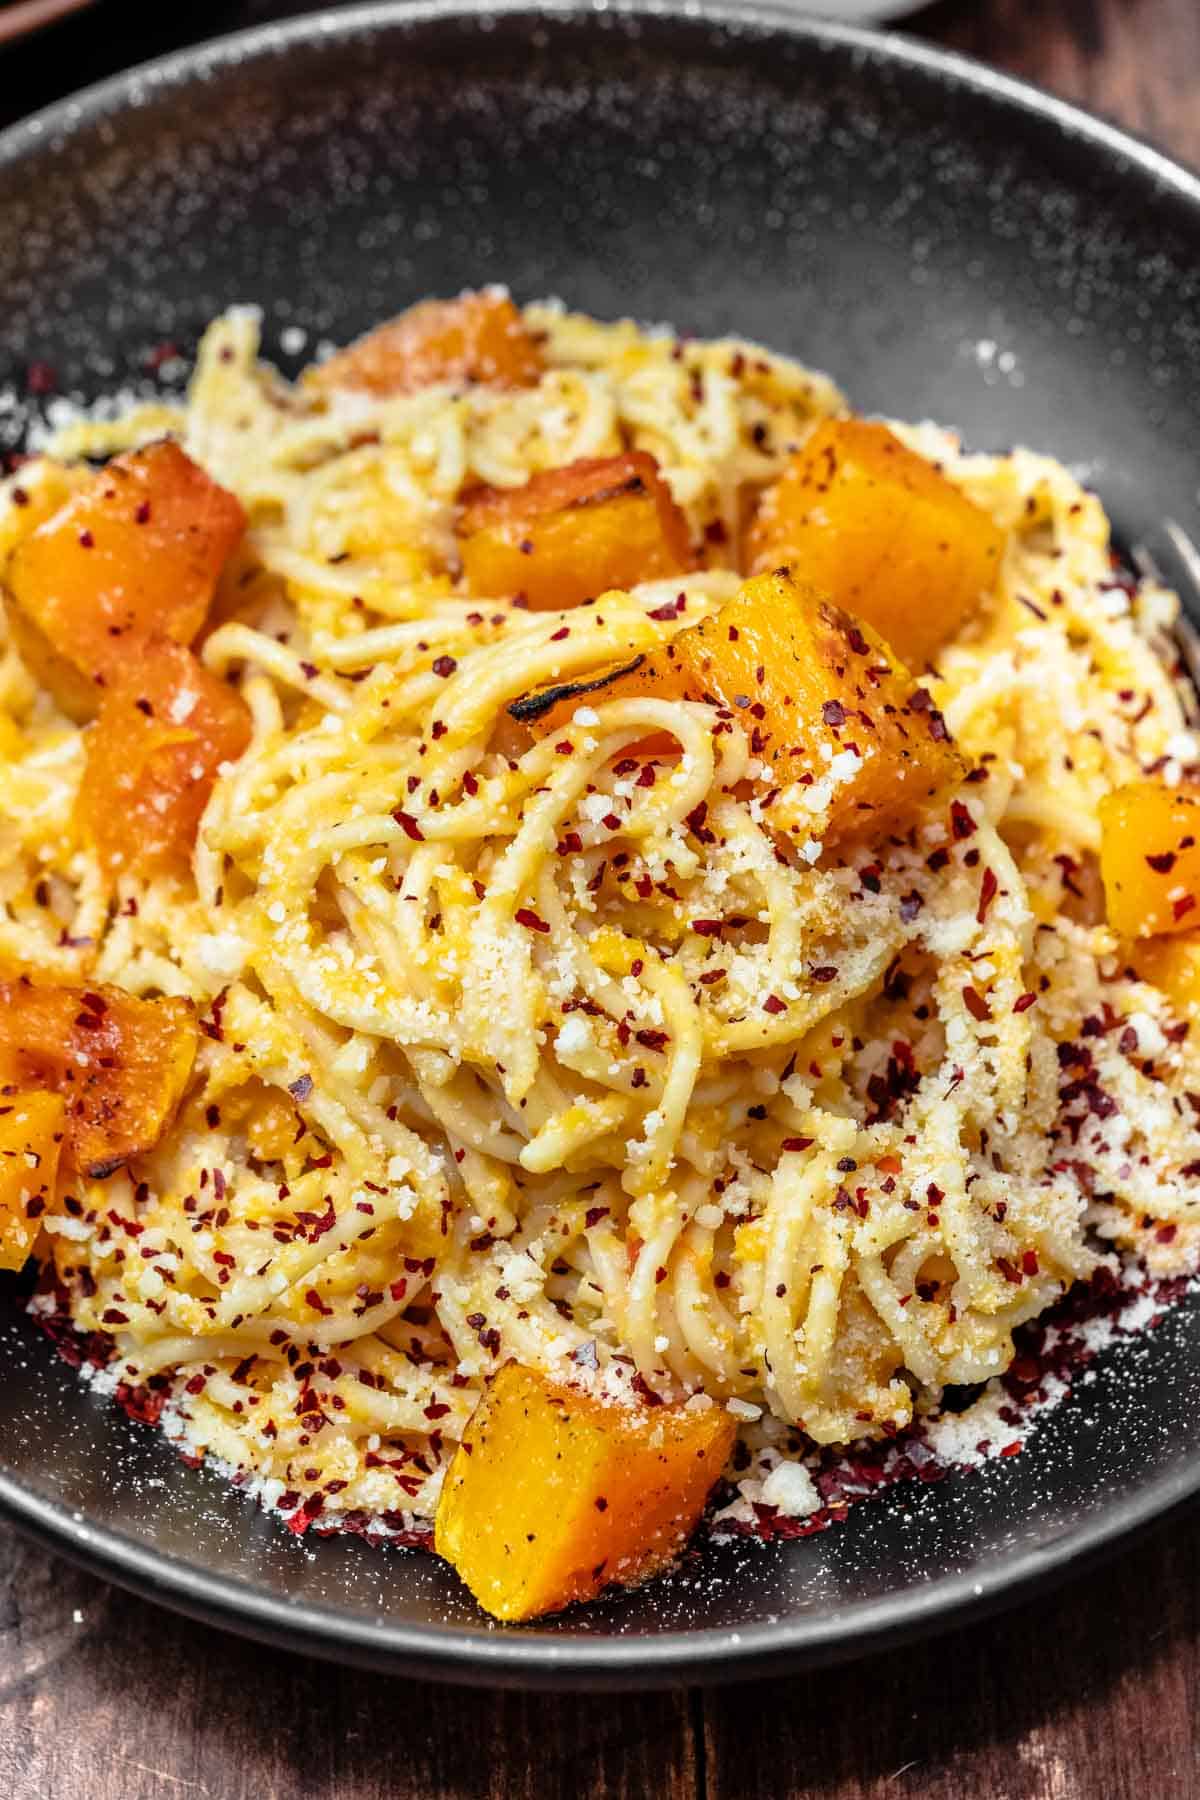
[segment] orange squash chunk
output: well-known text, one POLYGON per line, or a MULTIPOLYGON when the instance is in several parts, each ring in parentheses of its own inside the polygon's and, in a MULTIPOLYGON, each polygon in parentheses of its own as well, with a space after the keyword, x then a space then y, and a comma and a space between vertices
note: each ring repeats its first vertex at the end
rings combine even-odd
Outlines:
POLYGON ((609 1584, 634 1585, 671 1563, 683 1548, 732 1449, 736 1429, 728 1414, 718 1406, 694 1412, 678 1406, 642 1407, 602 1401, 582 1389, 511 1362, 494 1377, 476 1409, 446 1476, 435 1523, 435 1549, 452 1564, 483 1608, 501 1620, 529 1620, 593 1597, 609 1584))
POLYGON ((17 1090, 36 1088, 60 1095, 65 1103, 67 1146, 76 1171, 99 1180, 153 1147, 170 1125, 193 1065, 199 1035, 191 1003, 176 998, 140 999, 110 985, 89 989, 38 982, 27 975, 0 977, 0 1105, 17 1090))
POLYGON ((41 1221, 55 1204, 57 1171, 65 1132, 65 1103, 59 1094, 33 1091, 18 1091, 0 1095, 0 1269, 21 1269, 41 1229, 41 1221))
POLYGON ((1107 795, 1100 804, 1101 845, 1100 863, 1109 925, 1125 938, 1144 938, 1189 931, 1200 926, 1200 790, 1168 787, 1151 780, 1132 783, 1107 795))
POLYGON ((544 370, 540 351, 514 303, 501 289, 487 288, 450 301, 424 300, 349 346, 309 373, 308 379, 317 387, 363 389, 379 396, 402 394, 440 383, 465 384, 471 382, 505 388, 535 386, 544 370))
POLYGON ((199 822, 221 763, 238 758, 250 740, 250 713, 238 694, 181 645, 162 639, 130 645, 125 661, 105 691, 98 718, 87 734, 86 763, 77 801, 77 821, 91 839, 110 878, 122 870, 150 873, 178 867, 191 855, 199 822))
POLYGON ((1178 1017, 1190 1020, 1200 1017, 1200 928, 1186 932, 1139 941, 1129 946, 1129 959, 1137 976, 1155 987, 1167 997, 1178 1017))
POLYGON ((996 524, 928 461, 907 448, 886 426, 859 420, 827 420, 818 427, 765 498, 750 531, 748 546, 751 571, 760 573, 786 561, 804 578, 872 627, 911 667, 921 667, 953 636, 996 582, 1005 539, 996 524))
POLYGON ((88 698, 87 682, 105 684, 119 672, 133 642, 152 634, 189 644, 204 623, 223 565, 244 532, 245 517, 239 501, 216 483, 171 440, 114 458, 91 482, 15 548, 7 572, 10 609, 17 621, 18 641, 36 673, 77 717, 88 698), (62 663, 75 673, 68 679, 58 671, 62 663))
POLYGON ((827 842, 868 831, 879 833, 906 827, 922 806, 965 774, 965 766, 926 690, 919 686, 880 638, 870 629, 782 569, 750 581, 716 615, 676 635, 669 644, 589 682, 531 694, 511 709, 540 735, 568 726, 577 706, 635 694, 711 701, 738 717, 749 732, 755 756, 772 765, 771 785, 822 779, 845 750, 854 751, 858 764, 843 770, 832 797, 827 842))
POLYGON ((467 494, 459 527, 463 568, 469 591, 476 596, 520 596, 534 611, 568 608, 610 589, 683 573, 692 566, 686 521, 651 455, 641 450, 608 458, 579 460, 563 468, 541 472, 517 489, 483 488, 467 494))

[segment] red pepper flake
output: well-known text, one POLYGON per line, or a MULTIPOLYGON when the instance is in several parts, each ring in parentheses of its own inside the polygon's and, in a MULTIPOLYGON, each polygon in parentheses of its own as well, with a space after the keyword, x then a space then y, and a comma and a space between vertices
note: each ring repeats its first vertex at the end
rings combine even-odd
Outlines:
POLYGON ((658 1406, 663 1404, 662 1398, 645 1380, 640 1371, 632 1377, 630 1385, 633 1391, 637 1393, 648 1406, 658 1406))
POLYGON ((1001 1448, 999 1454, 1003 1457, 1010 1457, 1020 1453, 1022 1449, 1022 1445, 1019 1441, 1015 1441, 1001 1448))
POLYGON ((1177 922, 1193 910, 1196 904, 1195 896, 1189 893, 1174 902, 1172 908, 1173 919, 1177 922))
POLYGON ((702 936, 718 936, 723 928, 723 921, 716 919, 695 919, 690 922, 691 930, 702 936))
POLYGON ((309 1306, 323 1316, 328 1316, 333 1312, 331 1308, 325 1305, 316 1289, 312 1288, 305 1292, 305 1301, 309 1306))
POLYGON ((597 1496, 594 1501, 594 1505, 597 1511, 602 1513, 607 1510, 608 1504, 606 1497, 602 1496, 597 1496))
POLYGON ((635 784, 638 788, 649 788, 655 786, 656 774, 653 763, 646 763, 641 770, 635 784))
POLYGON ((1039 1272, 1039 1260, 1035 1250, 1027 1250, 1022 1254, 1021 1263, 1021 1272, 1028 1277, 1036 1276, 1039 1272))
POLYGON ((424 841, 424 835, 416 819, 410 814, 402 809, 397 809, 391 814, 394 820, 412 841, 424 841))
POLYGON ((1176 861, 1176 855, 1172 850, 1159 854, 1146 854, 1145 860, 1149 867, 1158 874, 1166 874, 1170 872, 1176 861))
POLYGON ((989 866, 984 871, 981 886, 980 898, 976 916, 977 922, 982 925, 986 919, 987 913, 996 896, 999 886, 997 878, 989 866))
POLYGON ((950 805, 950 818, 953 838, 961 841, 975 834, 977 827, 967 805, 955 799, 950 805))
POLYGON ((1036 1003, 1037 997, 1035 993, 1026 991, 1013 1004, 1012 1010, 1016 1015, 1025 1012, 1036 1003))
POLYGON ((822 716, 825 724, 835 731, 841 728, 846 722, 846 711, 842 703, 836 700, 828 700, 822 704, 822 716))
POLYGON ((802 1152, 808 1149, 815 1140, 810 1137, 789 1137, 782 1141, 781 1148, 782 1152, 802 1152))
POLYGON ((181 355, 179 348, 172 342, 165 341, 147 351, 143 360, 145 368, 150 372, 157 374, 166 363, 179 359, 181 355))
POLYGON ((763 1003, 763 1010, 774 1015, 782 1014, 787 1011, 786 1001, 772 993, 766 999, 763 1003))
POLYGON ((456 659, 449 655, 441 655, 432 662, 432 671, 441 678, 447 678, 454 673, 458 665, 456 659))
POLYGON ((58 375, 53 365, 43 360, 36 360, 29 365, 26 372, 26 389, 29 394, 35 396, 45 396, 55 392, 58 386, 58 375))
POLYGON ((811 970, 811 979, 815 982, 823 984, 833 981, 837 978, 838 970, 836 966, 821 966, 811 970))
MULTIPOLYGON (((324 1502, 323 1494, 312 1494, 285 1519, 286 1528, 296 1536, 302 1536, 322 1510, 324 1502)), ((283 1497, 278 1504, 283 1511, 283 1497)))
POLYGON ((527 929, 548 935, 552 927, 530 908, 523 907, 516 909, 514 916, 515 922, 527 929))
POLYGON ((463 774, 463 788, 470 796, 474 796, 478 793, 479 783, 477 778, 470 770, 463 774))
POLYGON ((552 633, 549 642, 555 642, 565 640, 570 634, 569 628, 565 626, 552 633))
POLYGON ((967 1009, 976 1020, 981 1022, 990 1019, 992 1015, 987 1001, 973 986, 966 986, 963 990, 963 996, 967 1009))
POLYGON ((663 1031, 647 1029, 640 1029, 634 1034, 637 1042, 648 1049, 655 1051, 661 1051, 669 1041, 669 1035, 663 1031))

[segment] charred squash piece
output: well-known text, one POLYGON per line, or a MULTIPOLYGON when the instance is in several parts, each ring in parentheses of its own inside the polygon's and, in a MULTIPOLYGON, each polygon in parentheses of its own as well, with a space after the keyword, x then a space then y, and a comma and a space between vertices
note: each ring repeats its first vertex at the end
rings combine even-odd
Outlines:
POLYGON ((60 1094, 21 1090, 0 1094, 0 1269, 21 1269, 41 1229, 42 1220, 55 1204, 57 1172, 65 1133, 65 1104, 60 1094))
MULTIPOLYGON (((588 679, 556 684, 521 697, 508 708, 509 714, 540 738, 568 727, 579 707, 625 697, 644 696, 667 699, 702 699, 682 660, 671 654, 671 647, 662 647, 638 654, 625 663, 613 665, 588 679)), ((667 733, 655 732, 627 746, 625 754, 637 756, 668 756, 676 747, 676 740, 667 733)))
POLYGON ((827 420, 819 426, 765 498, 748 537, 751 571, 763 572, 783 562, 873 628, 913 668, 923 667, 995 586, 1005 541, 997 525, 929 461, 907 448, 886 426, 859 420, 827 420))
POLYGON ((202 628, 222 567, 244 532, 245 516, 238 500, 215 482, 172 441, 165 440, 116 458, 14 550, 7 572, 8 599, 18 643, 35 674, 75 718, 94 712, 101 688, 119 672, 133 642, 153 634, 187 645, 202 628))
POLYGON ((929 696, 872 630, 781 569, 746 583, 735 598, 708 619, 679 633, 669 644, 587 683, 528 696, 511 709, 540 735, 565 728, 579 705, 638 694, 711 701, 741 719, 758 760, 772 764, 771 784, 830 782, 829 840, 906 828, 923 805, 965 775, 965 766, 929 696))
POLYGON ((145 874, 180 866, 191 854, 200 818, 221 764, 238 758, 250 740, 251 722, 247 706, 230 686, 207 670, 187 648, 162 638, 129 645, 124 662, 106 687, 98 718, 87 735, 86 763, 77 801, 77 819, 83 833, 91 839, 110 878, 126 869, 145 874))
POLYGON ((1139 781, 1108 794, 1100 804, 1101 843, 1100 862, 1109 925, 1123 937, 1138 939, 1191 931, 1200 926, 1200 790, 1168 787, 1155 781, 1139 781))
POLYGON ((735 1425, 723 1408, 643 1407, 603 1401, 582 1389, 510 1362, 493 1379, 477 1407, 446 1477, 436 1518, 435 1547, 454 1567, 484 1609, 502 1620, 529 1620, 591 1598, 612 1582, 632 1586, 671 1563, 683 1548, 733 1447, 735 1425))
POLYGON ((441 383, 463 384, 472 382, 504 388, 535 386, 544 370, 539 348, 510 297, 499 288, 488 288, 447 301, 425 300, 365 336, 310 372, 308 379, 319 388, 364 390, 379 396, 403 394, 441 383))
POLYGON ((193 1065, 199 1033, 190 1003, 176 998, 140 999, 110 985, 88 989, 39 982, 27 975, 0 977, 0 1105, 19 1090, 39 1089, 61 1096, 65 1103, 67 1146, 72 1165, 83 1175, 99 1180, 153 1147, 170 1125, 193 1065))
POLYGON ((483 488, 467 495, 459 527, 463 568, 472 595, 521 597, 534 611, 568 608, 610 589, 683 573, 692 567, 686 522, 652 456, 639 450, 608 458, 579 460, 563 468, 541 472, 516 489, 483 488))

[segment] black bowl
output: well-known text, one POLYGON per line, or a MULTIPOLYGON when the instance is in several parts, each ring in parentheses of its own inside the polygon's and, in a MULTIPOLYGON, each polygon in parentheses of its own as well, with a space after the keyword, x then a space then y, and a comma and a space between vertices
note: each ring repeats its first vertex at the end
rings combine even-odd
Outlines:
MULTIPOLYGON (((1089 472, 1127 541, 1145 543, 1181 582, 1175 527, 1200 538, 1193 440, 1200 403, 1200 183, 1150 149, 1024 86, 900 39, 796 22, 784 9, 729 4, 497 7, 485 14, 455 0, 331 13, 193 49, 89 91, 0 137, 0 380, 47 361, 64 387, 94 394, 144 372, 147 349, 167 339, 189 348, 207 317, 234 300, 262 303, 269 348, 289 325, 344 339, 420 296, 503 279, 523 298, 554 294, 604 317, 628 313, 700 333, 743 332, 830 370, 862 407, 954 423, 981 449, 1028 441, 1089 472)), ((628 1686, 734 1676, 848 1656, 995 1606, 1105 1550, 1200 1486, 1200 1305, 1184 1302, 1148 1337, 1103 1355, 1092 1381, 1042 1427, 1022 1456, 932 1488, 893 1490, 826 1534, 787 1546, 715 1548, 669 1582, 533 1628, 490 1625, 434 1559, 337 1540, 297 1542, 211 1475, 187 1469, 159 1438, 84 1390, 22 1316, 15 1288, 0 1297, 0 1503, 17 1523, 107 1575, 187 1611, 279 1643, 371 1665, 482 1683, 628 1686)))

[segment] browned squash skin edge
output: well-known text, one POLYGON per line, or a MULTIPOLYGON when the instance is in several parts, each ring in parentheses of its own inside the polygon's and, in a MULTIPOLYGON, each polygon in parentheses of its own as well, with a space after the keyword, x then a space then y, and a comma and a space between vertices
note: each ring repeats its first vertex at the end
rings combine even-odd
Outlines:
POLYGON ((561 702, 601 691, 614 680, 637 671, 647 659, 643 652, 627 663, 607 670, 599 676, 586 681, 560 684, 532 691, 509 704, 507 711, 513 719, 523 723, 535 722, 543 717, 561 702))

